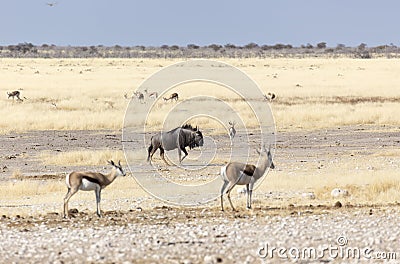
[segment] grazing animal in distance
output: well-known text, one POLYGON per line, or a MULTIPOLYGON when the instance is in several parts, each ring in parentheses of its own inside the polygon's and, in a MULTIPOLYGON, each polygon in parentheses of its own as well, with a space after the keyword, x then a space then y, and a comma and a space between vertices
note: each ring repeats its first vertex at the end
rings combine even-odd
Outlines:
POLYGON ((257 152, 260 156, 260 163, 258 168, 254 165, 237 162, 231 162, 221 168, 220 174, 223 181, 223 185, 221 189, 221 210, 224 211, 223 202, 223 197, 225 189, 227 188, 226 192, 228 199, 233 211, 236 211, 231 201, 230 194, 233 188, 237 185, 246 185, 247 199, 247 208, 250 209, 251 207, 251 201, 253 188, 256 181, 260 179, 268 168, 274 169, 275 167, 272 159, 272 155, 269 148, 268 151, 264 146, 262 150, 257 150, 257 152))
POLYGON ((101 191, 106 187, 112 183, 118 176, 125 176, 126 174, 121 166, 120 161, 116 165, 112 160, 107 162, 112 166, 112 170, 109 174, 105 174, 93 172, 73 172, 66 176, 66 183, 68 191, 64 199, 64 210, 63 214, 64 218, 68 218, 68 203, 70 198, 76 193, 80 190, 87 191, 95 191, 96 196, 97 212, 97 216, 101 217, 100 203, 101 199, 101 191))
POLYGON ((235 126, 236 123, 234 122, 229 122, 230 127, 229 129, 229 133, 231 144, 232 146, 233 144, 233 138, 234 138, 236 134, 236 130, 234 126, 235 126))
POLYGON ((151 142, 148 148, 148 156, 147 160, 151 165, 152 157, 157 150, 160 149, 160 155, 163 161, 168 165, 169 165, 164 156, 164 152, 169 150, 178 149, 178 156, 180 165, 183 160, 188 154, 185 148, 188 147, 191 149, 195 147, 203 146, 204 142, 202 133, 198 127, 194 128, 189 124, 184 125, 184 126, 176 128, 167 132, 161 132, 151 137, 151 142), (182 159, 181 157, 181 150, 185 155, 182 159))
POLYGON ((137 98, 139 101, 139 102, 144 103, 144 97, 143 93, 142 93, 138 91, 137 91, 135 92, 134 93, 134 94, 137 98))
POLYGON ((158 97, 158 93, 156 92, 148 92, 148 91, 146 88, 144 91, 146 95, 148 98, 152 98, 157 99, 158 97))
POLYGON ((179 97, 178 93, 172 93, 169 98, 167 98, 163 97, 164 101, 166 101, 171 100, 171 101, 173 100, 178 101, 179 97))
POLYGON ((336 188, 331 191, 331 196, 335 198, 340 197, 345 197, 349 196, 349 192, 347 190, 343 189, 336 188))
POLYGON ((275 99, 276 97, 277 96, 273 93, 270 92, 266 95, 264 95, 264 98, 269 101, 271 101, 275 99))
POLYGON ((20 97, 20 91, 16 91, 18 90, 14 91, 13 91, 9 93, 10 92, 7 92, 8 98, 12 97, 14 101, 15 98, 16 96, 18 101, 23 101, 20 97))

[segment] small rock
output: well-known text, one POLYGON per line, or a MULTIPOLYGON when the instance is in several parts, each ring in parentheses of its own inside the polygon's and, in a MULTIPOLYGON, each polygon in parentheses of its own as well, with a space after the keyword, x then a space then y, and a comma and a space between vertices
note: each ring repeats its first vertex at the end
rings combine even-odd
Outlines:
POLYGON ((334 205, 335 208, 341 208, 342 207, 342 203, 339 201, 337 201, 334 205))
POLYGON ((209 264, 222 263, 222 258, 218 256, 205 256, 204 259, 204 264, 209 264))
POLYGON ((246 187, 241 187, 243 188, 238 188, 237 190, 237 194, 240 195, 244 195, 248 192, 247 191, 246 187))

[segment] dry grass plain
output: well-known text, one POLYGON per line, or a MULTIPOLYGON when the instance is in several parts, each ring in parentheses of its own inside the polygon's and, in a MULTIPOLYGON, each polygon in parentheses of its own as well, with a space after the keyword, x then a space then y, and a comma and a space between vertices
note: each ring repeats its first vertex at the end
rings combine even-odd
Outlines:
MULTIPOLYGON (((361 126, 363 130, 397 132, 400 125, 400 118, 397 112, 400 105, 400 90, 396 85, 400 80, 400 66, 397 60, 383 59, 366 60, 350 59, 227 59, 222 61, 237 67, 254 79, 264 93, 273 92, 278 96, 270 105, 274 114, 278 136, 276 158, 279 169, 271 173, 261 186, 260 191, 296 192, 314 191, 317 195, 319 203, 330 202, 328 190, 335 187, 348 188, 352 195, 347 200, 351 203, 376 204, 400 201, 400 182, 397 178, 399 162, 399 143, 381 147, 379 140, 375 145, 372 139, 365 149, 355 147, 340 153, 334 153, 337 149, 324 153, 325 168, 310 160, 306 163, 295 162, 300 153, 286 153, 279 148, 294 148, 291 132, 306 136, 311 132, 334 130, 341 127, 347 127, 347 133, 357 133, 357 128, 361 126), (279 141, 280 133, 285 133, 285 142, 279 141)), ((0 101, 0 132, 4 136, 34 131, 53 130, 77 131, 81 130, 98 131, 121 131, 125 111, 129 102, 123 94, 131 95, 144 80, 163 67, 178 62, 178 60, 98 59, 2 59, 0 68, 1 90, 4 96, 0 101), (24 102, 18 102, 7 98, 6 91, 20 90, 24 102)), ((82 166, 86 168, 102 166, 108 158, 124 159, 122 149, 108 149, 100 146, 90 150, 67 148, 56 153, 45 149, 30 155, 29 159, 34 159, 43 166, 49 165, 58 166, 68 172, 70 168, 82 166)), ((36 182, 9 181, 13 178, 22 179, 31 174, 24 172, 23 166, 7 166, 8 156, 4 155, 2 163, 8 169, 3 169, 1 185, 3 202, 23 195, 40 197, 49 193, 61 198, 63 187, 60 183, 49 184, 37 183, 35 188, 28 188, 36 182)), ((200 83, 191 83, 174 88, 183 100, 190 96, 193 89, 200 89, 229 103, 237 111, 246 112, 246 108, 242 102, 236 100, 235 95, 224 89, 216 89, 215 85, 200 83)), ((174 105, 158 100, 149 124, 157 130, 162 120, 160 113, 168 112, 174 105)), ((199 125, 214 135, 221 135, 225 133, 223 125, 216 128, 214 120, 197 119, 199 125)), ((118 189, 125 189, 128 193, 136 183, 127 184, 123 181, 118 181, 107 191, 111 193, 118 189)), ((140 149, 136 155, 139 162, 145 155, 140 149)), ((293 202, 301 203, 305 201, 294 198, 293 202)), ((250 120, 253 113, 246 113, 250 120)), ((40 168, 34 175, 41 175, 40 168)), ((148 104, 153 100, 146 98, 148 104)), ((285 205, 291 202, 281 201, 285 205)), ((250 127, 256 124, 248 123, 250 127)))
MULTIPOLYGON (((330 213, 336 215, 337 210, 332 205, 339 199, 351 213, 353 207, 381 208, 383 216, 387 206, 397 208, 400 201, 400 181, 399 177, 400 155, 400 118, 398 111, 400 104, 400 62, 394 59, 281 59, 226 59, 222 61, 238 67, 256 81, 264 93, 273 92, 278 96, 271 104, 277 130, 275 156, 276 169, 271 171, 255 191, 254 211, 245 210, 245 198, 234 192, 233 201, 240 212, 236 214, 219 212, 219 201, 195 209, 163 207, 163 203, 149 196, 131 177, 119 178, 103 192, 102 207, 108 217, 99 225, 117 225, 125 219, 122 212, 129 214, 129 221, 142 226, 142 219, 150 219, 153 225, 169 226, 167 222, 159 223, 160 214, 171 220, 182 214, 200 218, 207 227, 214 218, 234 224, 241 219, 268 219, 274 216, 290 219, 291 215, 330 213), (351 195, 343 198, 331 198, 330 191, 334 188, 345 188, 351 195), (317 198, 311 200, 302 195, 307 192, 313 192, 317 198)), ((10 227, 30 230, 36 222, 51 226, 68 227, 69 223, 61 220, 62 200, 66 192, 64 176, 72 170, 95 170, 107 172, 106 159, 124 160, 121 142, 121 131, 125 112, 129 101, 123 94, 131 95, 144 80, 163 67, 175 63, 180 60, 124 59, 0 59, 0 93, 4 95, 0 100, 0 141, 3 146, 0 151, 0 211, 4 223, 10 227), (23 103, 8 99, 6 92, 20 90, 23 103)), ((253 128, 252 113, 246 113, 246 107, 229 92, 204 83, 191 83, 174 88, 183 100, 189 97, 193 89, 201 89, 225 101, 242 113, 247 125, 253 128)), ((74 225, 99 224, 91 215, 95 212, 94 193, 80 192, 70 200, 70 208, 77 208, 80 212, 75 220, 71 220, 74 225)), ((194 120, 210 136, 218 140, 227 139, 225 127, 203 117, 194 120)), ((168 112, 175 104, 161 100, 156 103, 148 125, 157 130, 162 122, 163 113, 168 112)), ((145 163, 146 151, 141 147, 130 154, 138 167, 145 163)), ((222 155, 211 161, 215 165, 207 171, 211 174, 226 161, 222 155)), ((187 162, 194 157, 197 152, 191 150, 187 162)), ((162 164, 156 153, 155 164, 162 164)), ((194 262, 202 262, 202 257, 194 258, 194 262)), ((177 224, 186 222, 178 217, 177 224)), ((229 152, 227 143, 222 149, 229 152)), ((117 260, 107 257, 105 262, 117 260)), ((146 99, 146 103, 153 103, 152 99, 146 99)), ((172 176, 175 168, 169 168, 172 176)), ((11 262, 19 258, 10 257, 11 262)))
MULTIPOLYGON (((178 60, 96 59, 2 59, 0 68, 1 90, 4 96, 0 101, 0 133, 4 135, 31 131, 54 130, 99 130, 120 131, 128 101, 123 94, 130 95, 144 80, 163 67, 178 62, 178 60), (7 98, 6 91, 20 90, 24 102, 17 102, 7 98)), ((325 131, 342 127, 370 129, 397 132, 400 125, 400 118, 397 113, 400 103, 400 90, 396 84, 400 82, 400 67, 397 60, 383 59, 366 60, 350 59, 227 59, 222 61, 237 67, 253 78, 264 92, 273 92, 278 96, 271 104, 279 140, 279 133, 301 132, 305 135, 311 131, 325 131)), ((368 155, 357 155, 357 146, 348 153, 340 153, 340 159, 332 166, 325 165, 324 169, 313 170, 317 167, 312 162, 301 164, 300 169, 289 172, 284 166, 269 175, 261 189, 268 191, 281 190, 314 191, 326 198, 322 191, 334 186, 351 188, 355 201, 371 203, 397 201, 400 197, 396 194, 400 187, 396 178, 399 159, 397 144, 384 148, 378 144, 369 146, 368 155), (369 168, 375 169, 363 171, 355 168, 369 168), (344 158, 347 154, 352 155, 350 159, 344 158), (359 185, 365 190, 360 194, 359 185), (386 187, 381 191, 382 182, 386 187)), ((58 153, 43 150, 33 154, 38 163, 63 167, 67 172, 69 166, 101 166, 108 158, 123 159, 122 149, 99 148, 94 150, 72 149, 62 150, 58 153)), ((236 100, 234 93, 203 83, 193 83, 175 87, 182 100, 189 97, 193 89, 200 89, 226 101, 238 111, 246 112, 245 104, 236 100)), ((149 123, 157 129, 163 118, 157 114, 167 112, 174 106, 159 100, 154 107, 155 111, 149 123)), ((10 189, 8 180, 11 176, 25 175, 23 167, 11 167, 2 173, 2 189, 10 189)), ((203 129, 210 129, 210 134, 219 135, 226 133, 222 125, 215 129, 215 121, 202 118, 198 123, 203 129)), ((279 148, 291 143, 290 134, 285 142, 277 143, 276 163, 292 157, 281 157, 279 148)), ((332 159, 337 153, 326 153, 326 160, 332 159)), ((137 151, 138 160, 144 156, 142 151, 137 151)), ((8 167, 6 154, 2 165, 8 167)), ((250 121, 253 114, 247 113, 250 121)), ((148 104, 153 101, 146 98, 148 104)), ((7 191, 11 196, 13 191, 7 191)))

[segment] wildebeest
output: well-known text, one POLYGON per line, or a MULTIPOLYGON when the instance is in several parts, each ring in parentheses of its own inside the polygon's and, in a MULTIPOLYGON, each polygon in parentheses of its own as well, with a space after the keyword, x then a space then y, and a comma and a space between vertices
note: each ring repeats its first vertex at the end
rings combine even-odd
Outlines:
POLYGON ((177 148, 178 150, 179 163, 183 162, 182 161, 188 154, 185 148, 187 146, 191 149, 199 146, 203 146, 203 136, 201 132, 198 127, 194 128, 189 124, 185 124, 184 126, 176 128, 170 131, 166 132, 161 132, 151 137, 151 143, 148 149, 148 156, 147 161, 151 163, 152 157, 157 150, 160 149, 160 156, 168 166, 169 165, 164 156, 164 152, 167 151, 172 150, 177 148), (182 159, 181 157, 181 151, 183 151, 185 155, 182 159))

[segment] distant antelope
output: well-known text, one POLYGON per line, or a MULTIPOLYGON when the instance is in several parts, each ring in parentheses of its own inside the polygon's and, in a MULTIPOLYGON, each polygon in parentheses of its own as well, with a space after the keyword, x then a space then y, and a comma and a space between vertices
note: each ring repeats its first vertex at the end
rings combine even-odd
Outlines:
POLYGON ((163 97, 164 101, 173 100, 178 101, 179 98, 178 93, 172 93, 169 98, 167 98, 163 97))
POLYGON ((113 167, 111 172, 109 174, 105 174, 93 172, 73 172, 66 176, 66 184, 68 188, 68 191, 64 199, 64 218, 68 218, 68 203, 70 198, 76 193, 80 190, 86 191, 90 191, 94 190, 96 195, 97 211, 97 216, 101 217, 100 203, 101 197, 101 190, 109 185, 115 180, 117 176, 125 176, 126 174, 123 169, 119 161, 117 166, 112 160, 107 162, 113 167))
POLYGON ((146 88, 144 91, 147 97, 150 98, 154 98, 154 99, 158 98, 158 93, 156 92, 148 92, 148 91, 146 88))
POLYGON ((273 93, 270 93, 270 92, 266 95, 264 95, 264 98, 269 101, 271 101, 275 99, 276 97, 277 96, 273 93))
POLYGON ((139 102, 144 103, 144 97, 143 93, 142 93, 138 91, 134 92, 134 95, 138 98, 139 102))
POLYGON ((233 138, 234 138, 236 133, 236 129, 234 128, 235 124, 235 122, 229 122, 230 127, 229 130, 229 134, 231 142, 231 146, 233 143, 233 138))
POLYGON ((12 97, 14 101, 15 97, 17 97, 17 100, 22 101, 23 101, 20 97, 20 92, 18 91, 11 91, 13 92, 8 93, 10 92, 7 92, 8 98, 12 97))
POLYGON ((236 162, 231 162, 221 168, 221 172, 220 173, 223 181, 223 185, 221 189, 221 210, 224 211, 223 204, 223 197, 225 189, 227 188, 226 193, 231 206, 234 211, 236 211, 231 201, 230 194, 233 188, 237 185, 246 185, 247 197, 247 208, 250 209, 251 207, 251 200, 253 187, 257 180, 261 178, 264 174, 267 168, 275 169, 270 149, 267 150, 264 145, 263 149, 257 151, 260 155, 260 166, 256 167, 255 165, 247 164, 236 162))

